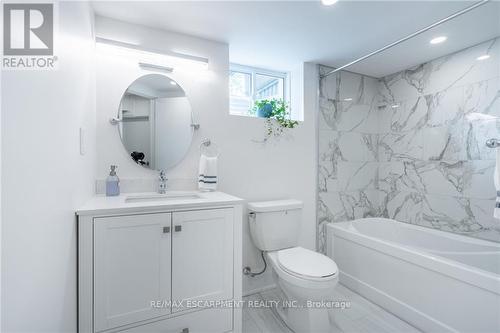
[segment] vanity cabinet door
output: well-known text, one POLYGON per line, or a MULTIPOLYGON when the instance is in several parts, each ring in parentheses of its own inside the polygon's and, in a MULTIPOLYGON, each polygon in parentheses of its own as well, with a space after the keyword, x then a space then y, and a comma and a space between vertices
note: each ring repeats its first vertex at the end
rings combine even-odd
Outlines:
POLYGON ((173 220, 172 249, 173 253, 172 262, 172 301, 184 301, 181 306, 172 307, 173 312, 179 311, 188 306, 187 302, 192 303, 198 301, 209 301, 231 299, 233 294, 233 209, 215 209, 211 210, 204 210, 173 213, 173 220))
POLYGON ((170 301, 171 294, 171 213, 166 213, 136 215, 100 218, 94 218, 94 331, 100 331, 164 315, 171 313, 170 307, 155 308, 151 306, 151 301, 170 301))

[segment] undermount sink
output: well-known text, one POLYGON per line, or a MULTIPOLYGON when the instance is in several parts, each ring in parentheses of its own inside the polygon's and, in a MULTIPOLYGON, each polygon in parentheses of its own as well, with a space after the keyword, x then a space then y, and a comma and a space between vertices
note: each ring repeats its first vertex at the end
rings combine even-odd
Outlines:
POLYGON ((164 194, 153 194, 133 195, 125 197, 125 203, 147 202, 156 201, 166 201, 198 199, 203 198, 195 192, 168 192, 164 194))

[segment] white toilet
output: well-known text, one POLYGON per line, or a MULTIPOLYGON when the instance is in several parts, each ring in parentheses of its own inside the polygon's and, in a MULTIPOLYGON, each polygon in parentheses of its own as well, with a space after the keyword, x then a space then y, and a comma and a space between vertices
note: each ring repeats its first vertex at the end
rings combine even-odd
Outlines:
POLYGON ((258 202, 249 203, 249 224, 252 238, 257 248, 265 252, 273 270, 273 276, 277 285, 286 297, 286 307, 278 307, 278 313, 288 326, 296 333, 309 332, 330 332, 332 327, 336 327, 330 322, 328 307, 311 307, 312 302, 331 301, 334 289, 338 281, 338 269, 334 261, 322 254, 297 246, 302 208, 302 202, 295 200, 280 200, 276 201, 258 202))

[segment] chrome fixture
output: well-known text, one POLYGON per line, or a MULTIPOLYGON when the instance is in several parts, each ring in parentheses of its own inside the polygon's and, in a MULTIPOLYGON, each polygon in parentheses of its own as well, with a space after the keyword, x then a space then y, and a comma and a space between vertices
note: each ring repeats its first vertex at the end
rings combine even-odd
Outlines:
POLYGON ((449 16, 434 23, 411 34, 407 36, 389 44, 379 49, 357 59, 344 65, 334 69, 320 76, 322 78, 326 77, 337 72, 341 70, 382 52, 392 47, 402 43, 433 28, 452 19, 462 15, 478 7, 490 2, 490 0, 484 0, 477 2, 472 5, 449 16))
POLYGON ((499 140, 495 138, 492 138, 486 141, 486 146, 489 148, 499 148, 500 146, 500 140, 499 140))
POLYGON ((124 120, 115 117, 114 118, 110 118, 109 121, 112 125, 116 125, 123 121, 124 120))
POLYGON ((266 271, 267 267, 267 263, 265 257, 265 252, 263 251, 261 251, 261 257, 264 264, 264 265, 263 269, 258 272, 253 272, 250 266, 246 266, 244 267, 242 272, 243 274, 244 275, 252 277, 258 276, 262 274, 266 271))
POLYGON ((213 143, 210 139, 206 138, 204 139, 203 139, 200 145, 200 153, 208 156, 215 157, 219 156, 219 150, 217 144, 213 143))
POLYGON ((158 177, 159 182, 158 185, 158 193, 161 194, 165 194, 167 189, 167 183, 168 179, 167 178, 164 170, 161 170, 159 173, 159 179, 158 177))
POLYGON ((211 140, 207 138, 205 139, 203 139, 200 145, 200 150, 202 147, 203 146, 207 147, 211 145, 211 140))
POLYGON ((164 71, 162 72, 172 73, 174 69, 173 67, 162 66, 143 62, 139 62, 139 67, 143 68, 144 69, 155 70, 164 71))

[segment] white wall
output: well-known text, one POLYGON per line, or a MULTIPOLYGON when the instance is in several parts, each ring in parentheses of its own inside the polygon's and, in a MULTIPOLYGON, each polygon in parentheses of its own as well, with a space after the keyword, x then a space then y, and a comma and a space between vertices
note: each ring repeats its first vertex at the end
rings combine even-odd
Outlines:
POLYGON ((45 72, 23 71, 2 72, 2 269, 2 332, 76 332, 77 304, 76 255, 76 223, 74 210, 92 195, 92 180, 95 176, 95 81, 93 33, 93 16, 87 3, 79 2, 60 2, 59 6, 60 38, 58 52, 59 70, 45 72), (87 155, 79 156, 79 130, 81 126, 85 127, 87 140, 87 155))
MULTIPOLYGON (((220 190, 249 200, 263 200, 292 197, 304 201, 304 216, 300 244, 309 248, 315 248, 315 194, 316 166, 315 107, 305 109, 305 121, 292 131, 293 137, 265 145, 253 141, 263 139, 265 122, 261 119, 228 115, 228 72, 229 68, 228 45, 192 37, 97 17, 96 22, 97 36, 137 44, 147 48, 181 52, 209 58, 209 71, 192 71, 177 69, 169 75, 185 90, 193 109, 195 121, 202 126, 195 134, 191 148, 183 162, 166 173, 173 188, 178 184, 196 186, 200 141, 207 136, 218 145, 220 152, 219 170, 220 190)), ((98 157, 97 172, 98 178, 105 178, 110 164, 120 165, 119 176, 123 179, 147 179, 152 185, 158 175, 154 172, 137 166, 130 160, 119 139, 116 128, 109 124, 108 119, 115 116, 121 97, 128 85, 140 76, 149 72, 140 69, 136 62, 115 57, 101 53, 98 57, 97 72, 97 123, 98 157)), ((303 100, 301 96, 305 88, 315 91, 318 78, 310 79, 314 74, 314 66, 306 65, 307 87, 303 86, 304 66, 300 64, 290 70, 294 72, 292 79, 300 84, 292 84, 293 100, 299 100, 299 108, 303 100)), ((244 253, 243 264, 258 269, 261 265, 259 253, 250 240, 246 223, 244 229, 244 253)), ((270 274, 264 276, 244 279, 244 290, 249 291, 271 284, 270 274)))

